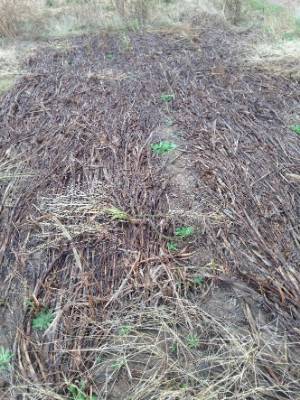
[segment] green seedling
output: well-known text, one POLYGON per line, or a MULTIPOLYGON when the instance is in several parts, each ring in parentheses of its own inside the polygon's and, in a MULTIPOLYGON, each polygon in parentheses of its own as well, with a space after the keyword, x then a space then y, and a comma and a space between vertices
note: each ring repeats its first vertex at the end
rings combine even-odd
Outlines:
POLYGON ((89 395, 85 393, 85 384, 81 382, 80 386, 75 385, 77 384, 72 384, 68 385, 67 389, 70 395, 69 399, 72 400, 97 400, 97 396, 93 395, 95 394, 89 395))
POLYGON ((122 326, 119 330, 119 332, 118 332, 120 336, 126 336, 130 333, 132 329, 131 326, 127 325, 122 326))
POLYGON ((195 277, 193 281, 195 285, 199 286, 204 284, 205 280, 204 277, 200 276, 196 276, 198 277, 195 277))
POLYGON ((104 362, 104 358, 101 356, 97 356, 95 360, 96 364, 99 365, 103 363, 104 362))
POLYGON ((3 370, 5 370, 9 368, 11 360, 13 356, 13 354, 8 350, 3 347, 0 347, 0 371, 3 370))
POLYGON ((175 233, 176 236, 181 238, 184 239, 190 237, 194 232, 194 228, 190 226, 184 226, 176 228, 175 233))
POLYGON ((187 346, 191 349, 196 349, 199 345, 199 339, 197 335, 195 335, 191 334, 187 336, 187 346))
POLYGON ((115 207, 112 207, 105 210, 105 212, 110 216, 112 220, 123 222, 129 221, 129 219, 130 219, 128 214, 122 210, 115 207))
POLYGON ((176 149, 177 145, 175 143, 167 141, 162 141, 158 143, 156 143, 151 145, 151 148, 154 153, 158 155, 162 155, 170 152, 175 149, 176 149))
POLYGON ((178 247, 176 243, 171 241, 167 243, 167 248, 170 252, 174 252, 178 250, 178 247))
POLYGON ((35 330, 43 331, 47 329, 53 321, 55 316, 53 312, 49 310, 42 310, 44 311, 40 311, 32 321, 32 328, 35 330))
POLYGON ((182 390, 187 390, 189 388, 188 384, 180 384, 179 388, 182 390))
POLYGON ((177 342, 175 342, 172 344, 171 351, 171 352, 175 354, 176 356, 178 352, 178 346, 177 342))
POLYGON ((296 125, 292 125, 290 128, 292 131, 299 135, 300 135, 300 124, 294 124, 296 125))
POLYGON ((170 126, 174 125, 174 120, 171 118, 166 118, 165 121, 165 125, 168 127, 172 127, 170 126))
POLYGON ((164 102, 168 103, 174 100, 175 99, 175 95, 173 94, 161 94, 160 99, 164 102))
POLYGON ((106 56, 107 59, 112 60, 114 57, 113 53, 107 53, 106 56))
POLYGON ((125 365, 125 361, 122 359, 118 360, 117 359, 114 363, 113 361, 112 368, 113 370, 118 371, 125 365))

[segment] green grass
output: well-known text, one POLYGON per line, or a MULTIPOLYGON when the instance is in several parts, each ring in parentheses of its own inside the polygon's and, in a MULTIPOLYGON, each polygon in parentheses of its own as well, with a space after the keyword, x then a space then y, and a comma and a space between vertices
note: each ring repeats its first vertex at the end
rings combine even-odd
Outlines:
POLYGON ((290 128, 292 131, 299 135, 300 135, 300 124, 294 124, 296 125, 292 125, 290 128))
POLYGON ((272 3, 265 0, 248 0, 248 3, 251 9, 255 11, 259 11, 265 15, 269 15, 280 14, 284 9, 284 7, 276 4, 272 4, 272 3))
POLYGON ((2 371, 8 369, 10 365, 11 359, 12 359, 13 355, 9 350, 4 348, 5 347, 0 347, 0 371, 2 371))
POLYGON ((167 243, 167 248, 170 252, 174 252, 178 250, 178 247, 176 243, 172 241, 171 241, 167 243))
POLYGON ((179 237, 183 239, 187 238, 193 235, 194 231, 194 228, 190 226, 184 226, 176 228, 175 232, 175 236, 179 237))
POLYGON ((151 146, 152 152, 158 155, 162 155, 168 153, 177 148, 177 146, 175 143, 167 141, 160 141, 162 142, 152 144, 151 146))
POLYGON ((160 99, 164 102, 168 103, 174 100, 175 99, 175 95, 174 94, 170 94, 165 93, 161 94, 160 99))
POLYGON ((203 285, 205 281, 204 277, 200 276, 196 276, 198 277, 195 277, 193 281, 196 286, 198 286, 203 285))
POLYGON ((36 330, 42 331, 47 329, 53 321, 54 319, 54 314, 52 311, 48 310, 41 310, 32 321, 32 327, 35 331, 36 330))
POLYGON ((120 360, 115 360, 117 361, 113 362, 112 367, 113 370, 118 371, 122 369, 122 368, 125 364, 125 360, 123 359, 118 359, 120 360))
POLYGON ((113 221, 114 220, 121 222, 126 222, 130 219, 128 214, 124 211, 120 209, 115 207, 110 207, 112 208, 105 209, 105 213, 109 215, 113 221))
POLYGON ((187 345, 190 349, 195 349, 199 347, 199 340, 198 336, 193 334, 189 334, 186 341, 187 345))
POLYGON ((79 387, 75 384, 71 384, 67 387, 69 394, 70 395, 69 400, 96 400, 98 399, 96 395, 93 394, 91 395, 85 393, 86 387, 85 383, 80 383, 79 387))
POLYGON ((118 333, 121 336, 126 336, 130 333, 132 329, 131 326, 127 325, 122 326, 119 330, 118 333))

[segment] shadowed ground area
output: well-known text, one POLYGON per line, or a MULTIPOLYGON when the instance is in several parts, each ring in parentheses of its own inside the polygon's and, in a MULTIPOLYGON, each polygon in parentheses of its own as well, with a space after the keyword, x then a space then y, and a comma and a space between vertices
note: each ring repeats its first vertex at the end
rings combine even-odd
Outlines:
POLYGON ((29 58, 26 64, 27 74, 0 100, 1 230, 0 236, 2 320, 1 344, 13 347, 14 357, 11 369, 2 378, 3 399, 201 399, 296 399, 299 392, 299 229, 300 137, 290 128, 299 118, 299 82, 275 75, 246 64, 244 57, 250 46, 251 33, 235 33, 218 21, 194 28, 188 35, 163 30, 140 33, 94 35, 73 39, 68 49, 44 49, 29 58), (158 151, 154 144, 165 145, 165 151, 158 151))

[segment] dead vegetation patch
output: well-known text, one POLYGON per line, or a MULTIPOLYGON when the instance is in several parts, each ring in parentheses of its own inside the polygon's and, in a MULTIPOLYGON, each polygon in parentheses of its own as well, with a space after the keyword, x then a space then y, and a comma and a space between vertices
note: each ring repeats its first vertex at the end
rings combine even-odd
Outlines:
MULTIPOLYGON (((50 49, 38 53, 27 61, 29 75, 20 79, 14 88, 1 98, 0 133, 2 138, 0 152, 1 162, 14 178, 1 180, 1 252, 4 267, 2 271, 8 303, 12 303, 21 284, 25 287, 20 317, 9 326, 15 331, 13 368, 5 383, 5 396, 15 399, 19 394, 28 399, 65 399, 80 393, 83 399, 157 399, 295 399, 299 391, 299 355, 296 350, 299 339, 299 181, 288 177, 299 174, 299 138, 288 129, 287 121, 299 102, 299 84, 240 64, 243 35, 226 31, 220 26, 210 25, 196 32, 191 38, 165 33, 147 33, 105 34, 74 39, 69 50, 50 49), (188 219, 173 212, 169 198, 175 195, 183 203, 179 191, 175 192, 167 163, 176 161, 153 153, 151 147, 159 131, 167 124, 180 133, 179 149, 185 160, 186 174, 193 174, 192 205, 188 219), (175 233, 188 222, 194 228, 189 235, 175 233), (218 316, 217 307, 226 304, 227 311, 218 316), (175 239, 177 248, 172 250, 168 243, 175 239)), ((9 308, 5 306, 2 317, 7 323, 9 308)))

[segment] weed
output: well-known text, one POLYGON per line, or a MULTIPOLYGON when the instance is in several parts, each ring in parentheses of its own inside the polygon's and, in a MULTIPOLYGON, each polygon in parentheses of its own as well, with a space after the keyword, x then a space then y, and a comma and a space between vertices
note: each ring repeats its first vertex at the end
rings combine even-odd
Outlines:
POLYGON ((194 349, 198 348, 199 344, 199 339, 197 335, 191 334, 187 336, 187 345, 190 349, 194 349))
POLYGON ((99 365, 103 363, 104 359, 102 356, 97 356, 95 360, 96 364, 99 365))
POLYGON ((171 241, 167 243, 167 249, 171 252, 177 251, 178 249, 178 247, 176 243, 171 241))
POLYGON ((184 239, 190 237, 194 232, 194 228, 190 226, 181 226, 183 227, 179 227, 175 230, 175 234, 176 236, 184 239))
POLYGON ((52 311, 48 310, 45 309, 37 314, 37 315, 32 321, 32 328, 35 330, 46 330, 50 325, 54 319, 54 314, 52 311))
POLYGON ((180 389, 185 391, 186 390, 189 388, 188 384, 180 384, 179 387, 180 389))
POLYGON ((176 355, 178 354, 178 346, 177 342, 175 342, 172 344, 171 351, 172 353, 176 355))
POLYGON ((11 360, 13 356, 13 354, 8 350, 3 347, 0 347, 0 371, 3 370, 5 370, 9 368, 11 360))
POLYGON ((121 222, 126 222, 130 220, 130 218, 128 214, 124 211, 115 207, 110 207, 112 208, 105 209, 105 213, 109 215, 113 221, 114 220, 121 222))
POLYGON ((97 400, 97 396, 93 395, 95 394, 90 395, 86 394, 85 391, 85 385, 82 381, 78 387, 76 384, 69 384, 67 388, 70 395, 70 400, 97 400))
POLYGON ((200 276, 196 276, 198 277, 195 277, 193 281, 196 286, 198 286, 203 285, 205 281, 204 277, 200 276))
POLYGON ((174 120, 171 118, 166 118, 165 121, 165 125, 168 127, 170 127, 174 124, 174 120))
POLYGON ((290 128, 292 131, 299 135, 300 135, 300 124, 294 124, 296 125, 292 125, 290 128))
POLYGON ((126 336, 130 333, 132 329, 131 326, 127 325, 125 325, 121 327, 118 332, 120 336, 126 336))
POLYGON ((164 93, 166 94, 161 94, 160 99, 164 102, 168 103, 174 100, 175 99, 175 95, 173 94, 168 94, 164 93))
POLYGON ((112 53, 107 53, 106 56, 107 59, 112 60, 114 58, 114 54, 112 53))
POLYGON ((115 360, 117 361, 113 362, 112 367, 113 370, 118 371, 125 365, 125 363, 124 359, 119 359, 121 360, 115 360))
POLYGON ((168 153, 173 150, 176 149, 177 145, 175 143, 167 141, 162 141, 158 143, 156 143, 151 145, 151 148, 154 153, 158 155, 162 155, 168 153))
POLYGON ((29 312, 35 311, 37 305, 36 304, 33 299, 26 299, 24 304, 26 309, 26 310, 31 311, 29 312))
POLYGON ((46 0, 46 6, 50 7, 54 7, 55 5, 55 4, 54 0, 46 0))

